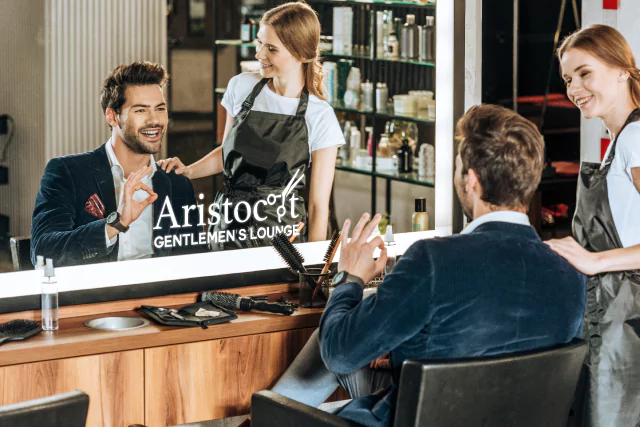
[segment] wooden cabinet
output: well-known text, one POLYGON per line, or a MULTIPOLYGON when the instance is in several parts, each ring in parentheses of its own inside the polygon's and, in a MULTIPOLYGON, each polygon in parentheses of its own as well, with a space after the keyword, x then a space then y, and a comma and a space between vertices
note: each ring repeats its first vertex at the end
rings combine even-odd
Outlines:
POLYGON ((252 392, 270 388, 284 372, 305 344, 315 328, 305 328, 293 330, 153 348, 145 350, 145 421, 148 426, 159 427, 227 417, 249 413, 252 392))
POLYGON ((96 427, 127 426, 144 422, 144 357, 143 350, 120 352, 0 367, 0 405, 11 404, 80 389, 89 395, 90 401, 86 426, 96 427))

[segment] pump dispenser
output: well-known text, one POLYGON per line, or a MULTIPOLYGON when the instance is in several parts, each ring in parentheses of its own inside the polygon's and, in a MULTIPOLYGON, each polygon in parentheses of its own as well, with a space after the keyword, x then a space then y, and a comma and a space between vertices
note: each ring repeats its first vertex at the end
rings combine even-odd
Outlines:
POLYGON ((47 258, 44 270, 44 276, 45 278, 42 283, 41 305, 42 319, 42 329, 46 331, 53 331, 58 330, 58 290, 53 263, 52 258, 47 258))
POLYGON ((387 259, 384 271, 385 276, 390 273, 394 268, 396 264, 397 259, 396 248, 396 244, 393 233, 392 226, 388 225, 386 228, 386 232, 383 239, 387 254, 387 259))
POLYGON ((45 264, 44 257, 41 255, 37 255, 37 259, 36 264, 34 267, 35 270, 44 270, 45 266, 45 264))

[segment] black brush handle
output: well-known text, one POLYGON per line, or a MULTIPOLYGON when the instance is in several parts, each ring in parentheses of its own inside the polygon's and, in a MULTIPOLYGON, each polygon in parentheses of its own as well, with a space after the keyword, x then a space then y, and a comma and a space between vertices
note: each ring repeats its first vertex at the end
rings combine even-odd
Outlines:
POLYGON ((245 310, 249 310, 253 309, 266 312, 281 314, 286 315, 290 315, 294 313, 294 308, 290 306, 283 305, 275 303, 270 303, 262 301, 254 301, 250 299, 246 298, 242 298, 240 302, 240 308, 245 310))

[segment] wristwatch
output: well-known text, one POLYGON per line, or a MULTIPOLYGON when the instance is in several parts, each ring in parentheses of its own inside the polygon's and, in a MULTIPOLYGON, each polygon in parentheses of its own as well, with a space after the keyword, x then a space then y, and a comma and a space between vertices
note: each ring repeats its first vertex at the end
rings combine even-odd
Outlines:
POLYGON ((360 277, 350 274, 346 271, 339 271, 334 277, 332 281, 332 285, 337 286, 346 283, 354 282, 360 285, 364 290, 365 285, 364 281, 360 277))
POLYGON ((124 225, 120 221, 120 214, 117 212, 112 212, 107 218, 107 225, 109 225, 116 229, 120 232, 125 233, 129 230, 129 227, 124 225))

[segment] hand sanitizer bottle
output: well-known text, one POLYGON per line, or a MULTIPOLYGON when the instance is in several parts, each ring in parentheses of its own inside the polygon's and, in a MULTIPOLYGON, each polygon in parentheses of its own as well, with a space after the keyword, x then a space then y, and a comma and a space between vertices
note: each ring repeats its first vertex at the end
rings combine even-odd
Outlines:
POLYGON ((386 226, 386 232, 383 238, 387 253, 387 259, 384 271, 385 276, 390 273, 394 268, 396 264, 397 259, 396 249, 396 245, 391 225, 386 226))
POLYGON ((45 278, 42 283, 41 305, 42 319, 42 329, 46 331, 53 331, 58 330, 59 326, 58 325, 58 290, 57 283, 55 279, 55 273, 52 259, 48 258, 46 260, 46 266, 44 270, 44 276, 45 278))

